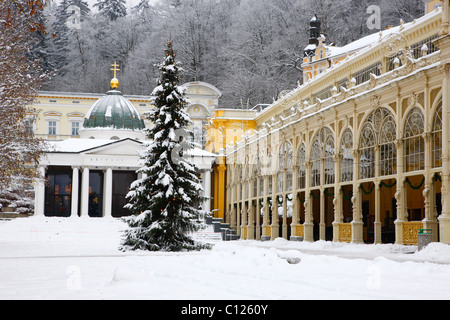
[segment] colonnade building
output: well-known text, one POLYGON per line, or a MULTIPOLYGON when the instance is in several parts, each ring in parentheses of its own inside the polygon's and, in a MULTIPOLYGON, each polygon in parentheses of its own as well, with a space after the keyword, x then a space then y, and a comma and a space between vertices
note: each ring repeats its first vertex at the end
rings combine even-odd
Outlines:
POLYGON ((450 173, 449 146, 450 68, 449 1, 445 0, 433 10, 419 19, 371 35, 341 48, 326 45, 325 40, 320 34, 320 17, 311 21, 312 36, 304 58, 305 82, 256 114, 252 120, 255 130, 248 131, 240 142, 228 145, 221 153, 217 163, 226 167, 226 202, 224 216, 242 239, 268 239, 301 237, 306 241, 326 240, 339 242, 416 244, 419 230, 430 229, 435 240, 450 244, 450 173))

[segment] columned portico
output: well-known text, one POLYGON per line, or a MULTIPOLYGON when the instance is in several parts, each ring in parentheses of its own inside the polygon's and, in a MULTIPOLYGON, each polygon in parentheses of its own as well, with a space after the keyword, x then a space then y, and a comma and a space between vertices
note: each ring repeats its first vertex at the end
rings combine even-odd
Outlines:
POLYGON ((81 196, 81 206, 80 217, 85 217, 89 215, 89 177, 90 169, 86 167, 82 169, 82 175, 81 196))
POLYGON ((79 181, 80 171, 78 167, 73 167, 72 182, 72 194, 71 213, 71 217, 78 217, 79 199, 79 181))
MULTIPOLYGON (((130 139, 114 141, 108 140, 94 140, 74 139, 53 143, 53 151, 47 152, 38 169, 41 176, 49 180, 47 184, 42 180, 37 181, 35 187, 35 216, 85 218, 92 217, 115 218, 120 218, 131 214, 124 207, 131 183, 138 179, 139 159, 139 153, 142 148, 142 142, 130 139)), ((192 160, 199 168, 203 175, 204 196, 211 199, 211 164, 215 160, 215 156, 198 149, 192 156, 192 160)), ((202 203, 204 211, 210 211, 210 199, 202 203)))
POLYGON ((442 94, 443 106, 442 113, 443 117, 442 128, 442 134, 444 141, 442 148, 443 157, 442 158, 442 174, 441 178, 442 182, 442 213, 438 220, 439 220, 441 242, 450 244, 450 161, 450 5, 448 0, 441 0, 443 10, 442 19, 442 36, 436 41, 441 51, 441 69, 443 77, 442 84, 442 94))
POLYGON ((205 170, 203 174, 203 178, 204 186, 203 184, 204 192, 204 196, 208 198, 209 199, 206 199, 203 205, 203 210, 207 212, 211 212, 211 198, 210 200, 211 194, 211 179, 212 171, 210 170, 205 170))
POLYGON ((112 168, 107 168, 105 172, 104 187, 104 200, 103 217, 112 217, 112 203, 113 181, 113 172, 112 168))
MULTIPOLYGON (((140 155, 144 148, 143 142, 146 138, 144 116, 140 111, 148 111, 140 107, 151 107, 151 104, 140 104, 139 109, 118 90, 119 82, 116 77, 118 66, 115 62, 113 66, 114 77, 111 81, 111 90, 97 99, 87 112, 78 112, 76 116, 85 117, 77 138, 60 141, 48 141, 49 148, 42 159, 38 168, 39 175, 47 180, 37 180, 35 186, 35 216, 86 218, 120 218, 132 214, 125 207, 131 184, 139 178, 144 178, 136 172, 141 168, 140 155)), ((204 196, 209 199, 203 203, 197 203, 206 211, 211 212, 211 174, 212 164, 216 159, 216 155, 200 149, 191 149, 185 154, 203 175, 204 196)), ((197 105, 202 103, 203 99, 196 92, 206 84, 190 83, 189 87, 197 105)), ((192 112, 197 113, 196 107, 192 112)), ((215 93, 220 97, 220 92, 215 93)))
POLYGON ((38 174, 38 178, 35 184, 35 215, 38 216, 44 216, 45 208, 45 181, 44 179, 46 175, 46 167, 41 165, 37 168, 38 174))

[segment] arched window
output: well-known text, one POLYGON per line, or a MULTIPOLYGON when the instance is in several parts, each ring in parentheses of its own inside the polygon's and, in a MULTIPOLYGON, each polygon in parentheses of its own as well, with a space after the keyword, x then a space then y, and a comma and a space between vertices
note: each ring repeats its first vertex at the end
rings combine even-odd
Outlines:
POLYGON ((442 100, 441 100, 437 109, 433 125, 432 138, 432 164, 433 168, 437 168, 442 167, 442 100))
POLYGON ((332 131, 328 128, 322 128, 316 135, 313 140, 312 147, 311 157, 312 165, 312 174, 311 187, 315 187, 320 185, 321 169, 321 165, 320 165, 322 158, 324 165, 324 176, 325 184, 333 184, 335 180, 334 161, 335 148, 334 145, 334 139, 332 131))
POLYGON ((385 176, 392 175, 397 173, 397 151, 395 143, 396 137, 396 127, 395 120, 392 115, 388 115, 384 120, 381 128, 380 135, 380 175, 385 176))
POLYGON ((286 156, 286 191, 292 191, 293 185, 293 169, 292 171, 293 163, 293 149, 291 145, 292 144, 288 144, 289 148, 287 153, 286 156))
MULTIPOLYGON (((237 164, 236 167, 236 173, 235 178, 236 176, 236 181, 237 185, 242 185, 242 164, 237 164)), ((238 201, 240 201, 242 196, 242 193, 239 188, 237 188, 236 199, 238 201)))
POLYGON ((285 187, 285 191, 292 191, 292 168, 293 154, 293 150, 289 142, 286 142, 281 145, 279 152, 278 163, 278 192, 283 192, 285 187), (286 174, 286 186, 282 186, 284 182, 284 174, 286 174))
POLYGON ((306 149, 305 144, 302 144, 299 149, 297 157, 298 175, 298 189, 302 189, 306 188, 306 164, 305 166, 306 158, 306 149))
POLYGON ((265 161, 266 161, 263 153, 261 151, 258 158, 259 174, 260 183, 259 192, 259 196, 264 196, 264 177, 265 173, 264 168, 265 161))
POLYGON ((273 163, 272 162, 272 156, 270 153, 266 158, 267 161, 265 165, 266 169, 266 173, 268 176, 268 193, 271 194, 272 194, 273 182, 273 178, 272 173, 273 175, 272 167, 273 163))
POLYGON ((335 144, 333 135, 331 130, 327 129, 323 134, 324 134, 325 143, 323 152, 324 158, 324 169, 325 181, 325 185, 334 184, 335 180, 335 162, 334 158, 335 152, 335 144))
POLYGON ((414 107, 410 112, 407 118, 405 127, 404 140, 404 154, 405 160, 406 172, 410 172, 414 171, 423 170, 425 166, 425 144, 422 135, 424 131, 424 117, 422 111, 418 107, 414 107))
POLYGON ((396 124, 394 118, 387 108, 379 108, 370 114, 361 132, 359 153, 360 157, 360 179, 374 178, 378 173, 381 176, 391 175, 396 173, 397 167, 396 161, 397 157, 395 144, 396 134, 396 124), (376 150, 377 145, 379 150, 380 172, 375 172, 376 150))
MULTIPOLYGON (((246 156, 243 166, 243 180, 248 181, 250 178, 250 165, 248 156, 246 156)), ((245 200, 251 197, 250 196, 251 191, 248 183, 243 183, 240 185, 242 185, 244 197, 245 198, 241 200, 245 200)))
POLYGON ((253 180, 253 195, 250 197, 257 197, 258 195, 258 181, 260 174, 260 166, 259 159, 257 156, 257 160, 253 162, 252 167, 252 174, 250 178, 253 180))
POLYGON ((311 172, 311 187, 319 186, 320 184, 320 171, 321 149, 321 144, 317 135, 316 137, 313 141, 312 147, 311 158, 311 165, 312 163, 311 172))
POLYGON ((341 154, 342 158, 341 163, 341 182, 347 182, 353 180, 353 159, 354 161, 353 152, 353 135, 351 129, 346 129, 342 137, 341 144, 341 154))
POLYGON ((375 133, 373 127, 371 123, 366 123, 363 128, 361 134, 361 140, 359 154, 360 152, 360 179, 373 178, 375 175, 375 150, 376 138, 375 133))

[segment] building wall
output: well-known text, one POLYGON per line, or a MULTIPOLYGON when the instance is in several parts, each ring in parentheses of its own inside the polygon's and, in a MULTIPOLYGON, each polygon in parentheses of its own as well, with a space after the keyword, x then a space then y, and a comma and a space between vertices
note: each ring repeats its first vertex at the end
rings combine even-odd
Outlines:
MULTIPOLYGON (((72 131, 73 128, 81 129, 85 116, 93 104, 103 95, 97 94, 73 93, 47 92, 40 92, 37 98, 37 102, 32 107, 36 109, 36 114, 30 114, 34 121, 33 129, 38 137, 49 140, 63 140, 71 138, 79 138, 79 135, 72 131), (55 124, 57 124, 54 131, 50 128, 55 124)), ((142 114, 151 107, 152 101, 150 97, 139 97, 125 96, 138 110, 142 114)))
POLYGON ((224 151, 228 145, 233 145, 241 141, 243 136, 253 134, 256 127, 255 116, 257 111, 251 110, 221 109, 217 109, 209 120, 207 128, 207 141, 206 150, 210 152, 219 155, 213 168, 213 191, 214 199, 211 206, 215 212, 215 217, 225 219, 226 208, 225 206, 227 194, 226 193, 227 170, 226 161, 224 155, 224 151))
POLYGON ((423 0, 425 4, 425 13, 428 13, 436 9, 436 8, 441 6, 441 1, 439 0, 423 0))
MULTIPOLYGON (((70 138, 77 138, 80 136, 73 133, 73 128, 82 128, 84 117, 95 102, 104 95, 100 94, 78 93, 46 92, 40 92, 37 98, 35 105, 31 106, 37 111, 29 115, 34 131, 38 137, 49 140, 64 140, 70 138)), ((200 82, 184 84, 187 88, 187 95, 193 105, 188 111, 190 114, 195 127, 201 127, 206 124, 211 115, 213 110, 218 107, 219 99, 221 95, 220 91, 216 88, 206 83, 200 82)), ((124 95, 136 108, 142 115, 152 107, 153 99, 151 96, 134 96, 124 95)))

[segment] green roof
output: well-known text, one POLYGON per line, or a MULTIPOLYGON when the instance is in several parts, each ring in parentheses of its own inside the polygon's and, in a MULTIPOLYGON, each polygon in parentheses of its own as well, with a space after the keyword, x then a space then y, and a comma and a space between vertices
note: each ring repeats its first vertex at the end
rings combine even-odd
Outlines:
POLYGON ((87 129, 90 128, 101 128, 122 129, 126 129, 136 131, 143 130, 145 126, 143 119, 133 104, 124 97, 120 91, 112 90, 96 102, 91 108, 85 118, 83 126, 87 129))

